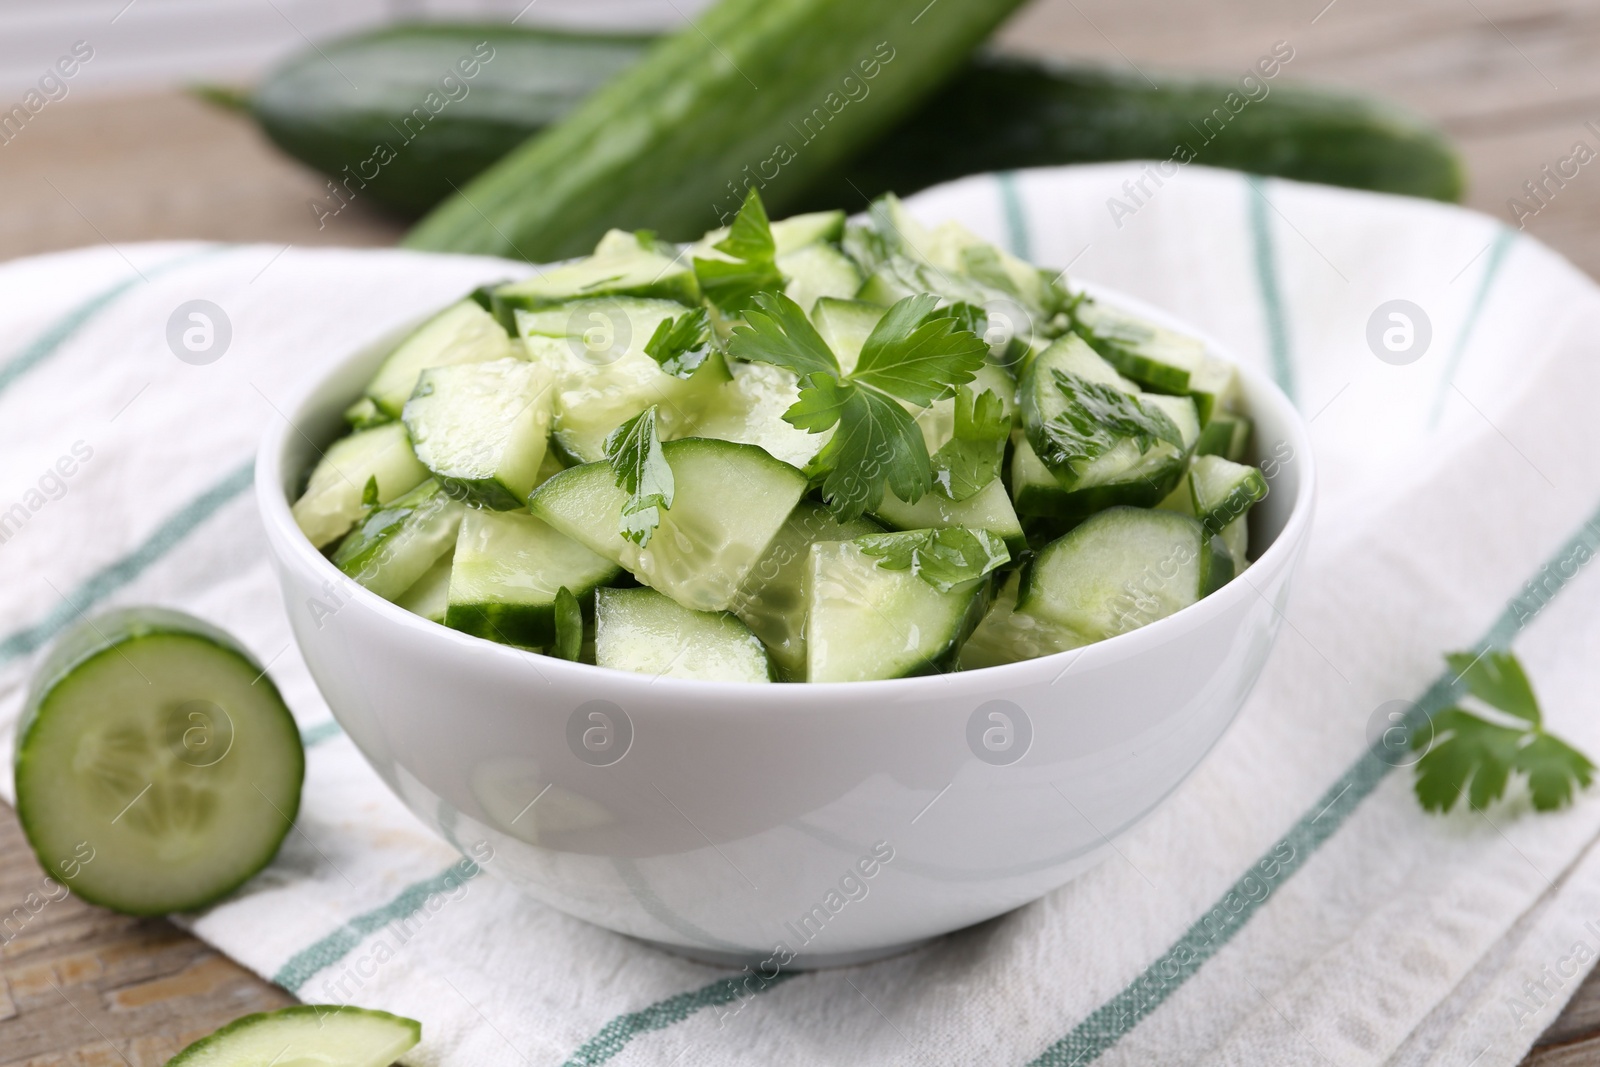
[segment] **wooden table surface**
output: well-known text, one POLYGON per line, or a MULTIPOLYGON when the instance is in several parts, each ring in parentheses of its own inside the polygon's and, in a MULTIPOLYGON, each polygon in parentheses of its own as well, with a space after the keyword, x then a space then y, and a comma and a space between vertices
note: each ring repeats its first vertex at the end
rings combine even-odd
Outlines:
MULTIPOLYGON (((1015 50, 1089 56, 1159 74, 1162 68, 1241 72, 1280 39, 1296 49, 1284 79, 1326 82, 1388 95, 1434 118, 1457 138, 1470 166, 1469 204, 1515 226, 1506 201, 1580 140, 1600 148, 1584 121, 1600 118, 1600 3, 1567 0, 1208 0, 1179 7, 1168 0, 1040 0, 1003 32, 1004 43, 1015 50)), ((381 245, 394 242, 404 226, 356 204, 320 231, 308 207, 323 180, 274 152, 245 122, 170 92, 108 97, 76 96, 53 106, 0 152, 0 259, 105 242, 189 238, 297 244, 381 245)), ((0 1065, 156 1065, 196 1037, 241 1014, 291 1003, 289 995, 249 974, 164 920, 130 920, 69 899, 49 903, 16 932, 0 931, 0 1065)), ((1588 272, 1600 274, 1600 174, 1585 169, 1525 227, 1588 272)), ((1547 1067, 1600 1064, 1600 975, 1598 971, 1541 1039, 1526 1063, 1547 1067)), ((0 916, 23 902, 44 880, 8 808, 0 807, 0 916)))

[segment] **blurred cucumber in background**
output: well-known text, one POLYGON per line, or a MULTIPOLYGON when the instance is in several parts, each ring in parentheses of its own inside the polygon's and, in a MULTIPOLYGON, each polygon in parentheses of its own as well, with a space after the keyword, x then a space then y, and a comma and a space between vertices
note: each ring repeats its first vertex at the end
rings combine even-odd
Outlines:
POLYGON ((760 177, 763 197, 776 215, 822 207, 858 208, 886 190, 904 194, 969 173, 1080 162, 1177 158, 1250 172, 1453 201, 1464 194, 1463 166, 1443 132, 1411 112, 1365 96, 1274 81, 1153 74, 1154 81, 1095 65, 973 53, 1017 0, 946 0, 912 27, 920 2, 843 3, 839 0, 721 0, 688 29, 663 37, 526 29, 501 24, 414 24, 365 33, 310 49, 272 71, 252 93, 205 90, 210 98, 244 107, 283 150, 384 206, 412 218, 437 209, 406 242, 413 247, 548 260, 587 251, 607 227, 650 228, 672 239, 691 237, 719 223, 718 203, 739 204, 745 181, 760 177))

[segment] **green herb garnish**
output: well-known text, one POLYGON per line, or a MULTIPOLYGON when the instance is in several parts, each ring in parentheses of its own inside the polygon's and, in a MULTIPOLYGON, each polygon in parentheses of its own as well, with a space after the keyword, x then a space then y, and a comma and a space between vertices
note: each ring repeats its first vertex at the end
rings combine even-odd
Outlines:
POLYGON ((1181 434, 1170 418, 1156 407, 1144 405, 1138 397, 1108 384, 1092 381, 1072 373, 1053 369, 1055 383, 1066 401, 1065 407, 1042 425, 1045 449, 1040 450, 1041 459, 1053 468, 1090 461, 1110 450, 1121 439, 1132 439, 1141 452, 1149 451, 1159 440, 1182 446, 1181 434))
POLYGON ((954 501, 964 501, 979 492, 999 476, 1011 427, 1011 418, 1001 397, 989 389, 977 394, 970 386, 963 386, 956 395, 953 437, 932 455, 933 483, 941 494, 954 501))
POLYGON ((908 570, 941 592, 948 592, 962 584, 980 578, 1008 562, 1010 554, 1002 539, 987 530, 962 527, 946 527, 935 529, 868 535, 853 541, 864 553, 878 558, 880 567, 890 570, 908 570))
POLYGON ((576 662, 580 659, 583 641, 583 621, 581 607, 577 599, 566 586, 560 586, 554 602, 554 621, 555 641, 550 651, 556 657, 576 662))
POLYGON ((611 432, 604 441, 604 451, 616 476, 616 484, 629 495, 621 510, 620 532, 626 538, 641 547, 647 545, 660 521, 660 511, 671 507, 675 489, 672 470, 664 455, 656 429, 656 407, 652 405, 611 432))
POLYGON ((362 507, 371 510, 380 506, 380 500, 379 489, 376 476, 372 475, 365 484, 362 491, 361 502, 362 507))
POLYGON ((712 247, 727 254, 732 260, 694 258, 694 270, 704 295, 720 309, 732 313, 742 311, 756 293, 783 289, 784 279, 776 264, 776 250, 767 214, 756 190, 751 188, 726 237, 712 247))
POLYGON ((712 354, 711 330, 708 312, 703 308, 697 308, 675 318, 662 320, 644 347, 645 353, 655 359, 664 372, 685 380, 692 376, 712 354))

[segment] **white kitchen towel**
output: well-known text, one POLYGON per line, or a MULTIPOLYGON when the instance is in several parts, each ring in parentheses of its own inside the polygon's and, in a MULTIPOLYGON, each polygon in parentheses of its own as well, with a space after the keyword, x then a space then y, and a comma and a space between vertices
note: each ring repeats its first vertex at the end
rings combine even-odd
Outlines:
POLYGON ((292 644, 248 488, 255 439, 314 374, 354 346, 478 284, 530 269, 498 261, 397 252, 174 244, 101 247, 0 266, 0 721, 16 715, 37 656, 79 614, 145 601, 185 608, 231 630, 268 666, 300 720, 309 752, 302 814, 276 862, 228 901, 182 920, 202 938, 306 1000, 380 1007, 423 1020, 425 1041, 405 1061, 415 1065, 844 1064, 1515 1064, 1600 954, 1600 787, 1560 814, 1536 815, 1517 796, 1485 813, 1423 814, 1411 793, 1411 774, 1380 759, 1371 728, 1391 700, 1439 706, 1451 698, 1445 651, 1509 646, 1523 658, 1554 730, 1599 754, 1600 582, 1586 565, 1600 547, 1599 391, 1600 289, 1552 252, 1485 217, 1449 206, 1186 167, 1171 176, 1126 163, 979 177, 925 192, 910 203, 926 221, 955 218, 1022 255, 1143 298, 1195 323, 1277 378, 1310 420, 1323 482, 1317 523, 1276 650, 1236 724, 1187 783, 1101 866, 1036 903, 887 962, 790 977, 751 993, 737 974, 665 954, 534 904, 421 828, 336 728, 292 644), (230 336, 203 365, 177 359, 167 337, 174 311, 198 298, 223 309, 230 336))

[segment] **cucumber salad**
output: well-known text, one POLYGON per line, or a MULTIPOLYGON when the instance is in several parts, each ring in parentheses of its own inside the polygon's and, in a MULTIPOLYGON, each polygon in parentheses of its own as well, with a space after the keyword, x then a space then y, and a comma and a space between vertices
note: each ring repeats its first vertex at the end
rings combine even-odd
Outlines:
POLYGON ((392 348, 346 416, 351 430, 322 453, 292 511, 303 532, 350 579, 422 617, 481 638, 602 667, 708 681, 861 681, 998 665, 1080 647, 1161 619, 1218 589, 1248 564, 1247 512, 1268 490, 1261 472, 1244 462, 1252 430, 1234 368, 1191 338, 1084 295, 952 222, 926 228, 888 196, 857 223, 834 211, 770 221, 753 189, 733 223, 684 248, 642 232, 610 231, 589 257, 475 292, 431 317, 392 348))

